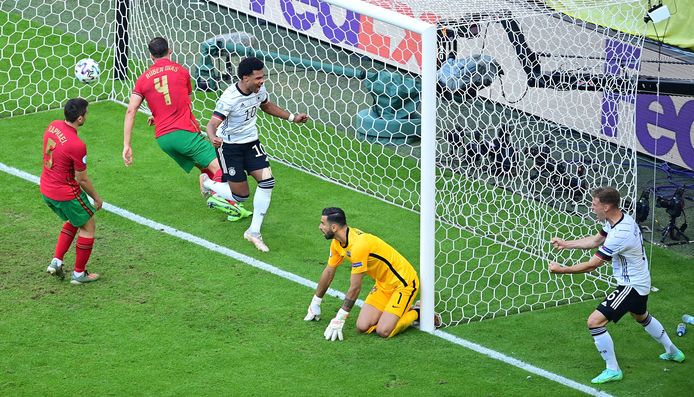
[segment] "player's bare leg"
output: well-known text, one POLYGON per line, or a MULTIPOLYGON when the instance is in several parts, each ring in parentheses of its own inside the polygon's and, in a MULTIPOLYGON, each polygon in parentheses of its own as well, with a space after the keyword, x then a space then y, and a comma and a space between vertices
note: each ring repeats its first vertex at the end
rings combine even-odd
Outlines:
POLYGON ((356 328, 357 332, 364 333, 371 333, 376 330, 377 325, 382 314, 382 312, 373 306, 369 304, 364 304, 360 311, 356 324, 356 328))
POLYGON ((243 201, 247 200, 250 195, 248 182, 246 181, 241 182, 228 182, 228 185, 233 195, 242 199, 237 201, 243 201))
MULTIPOLYGON (((376 330, 377 334, 382 337, 386 338, 395 335, 391 335, 396 328, 396 326, 400 320, 400 317, 392 313, 388 312, 383 312, 378 322, 376 330)), ((416 313, 413 315, 408 316, 409 323, 407 325, 408 328, 417 317, 416 313)), ((407 327, 401 328, 403 329, 407 327)))
POLYGON ((219 164, 218 159, 215 158, 208 164, 206 168, 215 175, 221 172, 221 168, 219 164))

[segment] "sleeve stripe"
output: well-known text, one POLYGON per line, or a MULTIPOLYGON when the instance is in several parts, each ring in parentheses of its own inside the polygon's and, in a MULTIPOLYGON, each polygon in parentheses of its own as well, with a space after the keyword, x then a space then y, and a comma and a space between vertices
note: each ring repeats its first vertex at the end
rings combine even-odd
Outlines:
POLYGON ((226 118, 227 117, 223 114, 215 111, 214 113, 213 111, 213 115, 212 117, 216 118, 222 121, 224 121, 226 118))

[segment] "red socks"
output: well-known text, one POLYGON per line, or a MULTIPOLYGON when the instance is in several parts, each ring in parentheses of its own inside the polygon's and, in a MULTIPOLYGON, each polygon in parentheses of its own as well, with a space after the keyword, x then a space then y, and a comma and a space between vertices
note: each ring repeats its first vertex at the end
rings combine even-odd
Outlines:
POLYGON ((210 179, 214 179, 214 175, 209 169, 205 168, 204 168, 200 170, 202 174, 203 173, 206 174, 210 179))
POLYGON ((74 270, 76 272, 84 272, 85 268, 91 254, 93 246, 94 238, 88 238, 79 236, 76 243, 76 258, 74 270))
POLYGON ((67 252, 71 245, 77 232, 78 228, 74 226, 68 221, 64 224, 62 229, 59 235, 55 251, 54 257, 62 261, 66 252, 67 252))
POLYGON ((215 173, 211 179, 212 179, 216 182, 222 182, 222 170, 220 169, 215 173))
MULTIPOLYGON (((69 222, 65 222, 58 238, 54 257, 62 261, 66 252, 68 251, 79 229, 69 222)), ((93 246, 94 238, 89 238, 78 236, 76 244, 76 257, 74 271, 77 272, 83 272, 91 254, 93 246)))

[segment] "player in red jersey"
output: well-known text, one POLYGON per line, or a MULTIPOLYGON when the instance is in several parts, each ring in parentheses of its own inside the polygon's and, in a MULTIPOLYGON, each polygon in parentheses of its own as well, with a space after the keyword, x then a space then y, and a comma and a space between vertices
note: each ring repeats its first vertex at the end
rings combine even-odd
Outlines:
MULTIPOLYGON (((188 174, 195 166, 213 180, 221 181, 222 174, 215 150, 211 144, 200 135, 200 127, 192 112, 192 104, 191 99, 192 91, 191 76, 186 68, 171 60, 172 51, 164 38, 156 37, 147 44, 154 64, 138 78, 131 95, 124 123, 124 147, 122 156, 126 166, 131 165, 133 161, 131 138, 135 115, 145 99, 152 113, 148 123, 155 126, 155 137, 161 149, 167 154, 188 174)), ((232 209, 239 215, 233 220, 252 215, 232 200, 232 209)), ((201 182, 201 192, 207 193, 201 182)), ((226 199, 233 199, 230 195, 226 199)))
POLYGON ((40 190, 45 202, 59 217, 65 221, 58 239, 53 260, 47 268, 47 272, 63 279, 65 275, 62 267, 64 255, 70 247, 77 232, 76 257, 71 283, 77 285, 95 281, 99 278, 99 274, 86 272, 86 265, 91 254, 94 240, 95 224, 93 216, 96 210, 100 209, 103 203, 93 186, 87 173, 87 157, 86 146, 77 134, 77 129, 86 122, 88 102, 80 98, 67 100, 64 109, 65 120, 57 120, 50 123, 44 133, 43 142, 43 168, 40 180, 40 190), (87 195, 93 199, 94 205, 89 202, 87 195))

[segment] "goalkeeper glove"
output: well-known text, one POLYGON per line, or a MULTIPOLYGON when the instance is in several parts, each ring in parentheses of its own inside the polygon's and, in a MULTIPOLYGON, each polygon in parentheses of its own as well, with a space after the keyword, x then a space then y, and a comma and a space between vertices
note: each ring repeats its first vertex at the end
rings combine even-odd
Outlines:
POLYGON ((321 310, 320 306, 322 301, 323 300, 315 295, 314 296, 308 308, 308 312, 304 319, 306 321, 313 321, 311 320, 320 321, 321 310))
POLYGON ((345 321, 349 314, 349 312, 344 310, 341 307, 336 316, 330 323, 326 329, 324 333, 326 340, 334 341, 339 338, 340 342, 344 339, 342 329, 344 325, 345 321))

